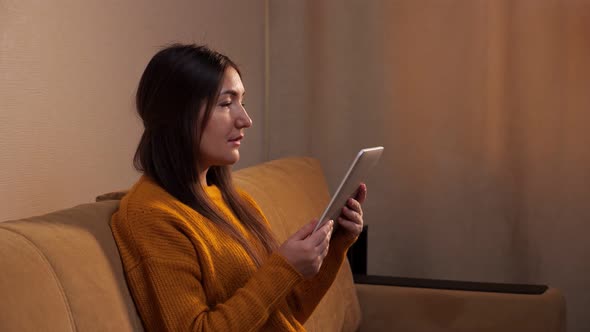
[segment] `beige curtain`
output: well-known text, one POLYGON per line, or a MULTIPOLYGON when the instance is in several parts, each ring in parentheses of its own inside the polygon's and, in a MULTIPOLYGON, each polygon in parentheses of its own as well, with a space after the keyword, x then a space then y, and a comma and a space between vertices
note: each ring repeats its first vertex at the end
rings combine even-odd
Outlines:
POLYGON ((292 1, 271 5, 271 17, 270 157, 290 154, 311 154, 321 160, 333 189, 358 148, 379 144, 386 147, 384 158, 368 182, 370 196, 365 208, 369 234, 369 272, 373 274, 504 282, 544 283, 562 289, 567 298, 569 331, 590 331, 590 318, 585 314, 590 304, 590 150, 590 1, 522 0, 409 0, 381 1, 328 0, 299 3, 292 1))

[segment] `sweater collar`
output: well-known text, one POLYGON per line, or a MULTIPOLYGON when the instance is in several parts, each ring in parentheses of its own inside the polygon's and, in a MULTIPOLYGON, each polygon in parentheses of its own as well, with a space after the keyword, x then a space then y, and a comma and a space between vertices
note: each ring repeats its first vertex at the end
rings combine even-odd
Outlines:
POLYGON ((203 188, 205 192, 209 197, 210 199, 215 200, 221 198, 222 196, 220 189, 216 186, 214 185, 210 185, 208 186, 204 186, 203 188))

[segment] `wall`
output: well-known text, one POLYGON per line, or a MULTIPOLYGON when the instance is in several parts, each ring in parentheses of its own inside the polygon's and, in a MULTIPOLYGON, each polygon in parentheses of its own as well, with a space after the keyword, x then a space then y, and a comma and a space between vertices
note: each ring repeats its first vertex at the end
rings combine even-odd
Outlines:
POLYGON ((310 156, 311 148, 312 92, 314 87, 311 62, 315 51, 310 45, 310 33, 312 28, 308 2, 297 0, 286 0, 284 1, 269 1, 269 8, 269 95, 270 111, 268 115, 269 127, 269 136, 273 138, 266 143, 269 159, 295 155, 310 156))
POLYGON ((247 101, 255 126, 249 130, 242 151, 243 158, 238 168, 262 161, 264 81, 264 1, 122 1, 106 0, 64 1, 0 0, 0 220, 24 217, 92 201, 97 194, 128 187, 139 176, 132 167, 131 159, 142 129, 133 109, 133 96, 141 74, 151 56, 162 46, 174 41, 204 43, 229 55, 241 65, 248 94, 247 101))

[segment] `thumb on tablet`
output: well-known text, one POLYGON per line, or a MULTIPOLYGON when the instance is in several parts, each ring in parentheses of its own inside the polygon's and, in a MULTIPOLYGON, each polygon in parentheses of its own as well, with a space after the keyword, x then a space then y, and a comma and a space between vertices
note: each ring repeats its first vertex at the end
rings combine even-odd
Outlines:
POLYGON ((306 239, 312 232, 314 229, 318 221, 317 219, 312 220, 312 221, 305 225, 296 232, 291 236, 291 239, 302 240, 306 239))
POLYGON ((355 200, 357 200, 361 205, 366 200, 367 192, 367 187, 365 183, 361 183, 358 188, 354 196, 355 200))

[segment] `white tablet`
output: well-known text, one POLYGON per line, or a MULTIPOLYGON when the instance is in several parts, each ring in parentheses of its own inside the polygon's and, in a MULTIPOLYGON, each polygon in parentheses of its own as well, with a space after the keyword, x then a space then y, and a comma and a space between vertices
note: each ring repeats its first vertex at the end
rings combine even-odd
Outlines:
POLYGON ((383 147, 375 147, 361 149, 352 163, 327 207, 324 211, 315 228, 314 232, 321 227, 322 224, 329 220, 334 220, 335 223, 337 218, 340 214, 342 209, 345 205, 347 200, 355 194, 360 184, 365 181, 369 175, 371 170, 377 163, 384 149, 383 147))

